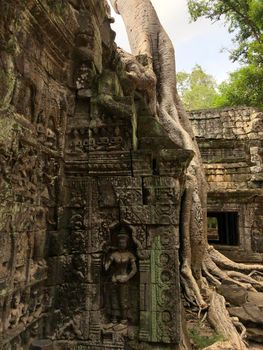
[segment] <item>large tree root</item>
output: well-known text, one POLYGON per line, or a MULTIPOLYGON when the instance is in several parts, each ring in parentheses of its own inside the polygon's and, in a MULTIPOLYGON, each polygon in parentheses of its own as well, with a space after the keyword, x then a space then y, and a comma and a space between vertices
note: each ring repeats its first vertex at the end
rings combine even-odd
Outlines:
POLYGON ((254 271, 254 270, 263 272, 263 265, 261 264, 249 264, 237 263, 229 259, 218 251, 212 246, 209 246, 207 250, 212 260, 220 266, 228 269, 230 268, 239 271, 249 272, 254 271))
POLYGON ((239 326, 240 336, 234 324, 239 325, 238 320, 232 320, 228 314, 225 305, 224 298, 214 291, 215 287, 219 285, 226 280, 253 291, 262 290, 262 280, 255 271, 263 272, 263 265, 252 265, 238 264, 228 259, 207 244, 206 223, 207 210, 206 189, 206 181, 200 153, 189 118, 180 101, 176 87, 175 59, 173 46, 168 36, 161 25, 150 0, 110 0, 116 12, 122 15, 127 31, 133 55, 128 55, 123 52, 119 53, 127 71, 127 74, 135 88, 145 93, 152 114, 165 129, 168 136, 177 147, 194 151, 195 155, 191 161, 187 173, 182 201, 180 225, 181 237, 180 255, 182 260, 181 269, 181 282, 186 298, 190 303, 198 306, 200 310, 208 309, 209 320, 216 330, 232 343, 232 350, 242 350, 247 348, 242 338, 245 329, 239 326))
MULTIPOLYGON (((202 264, 203 280, 203 290, 200 290, 193 281, 194 278, 190 268, 186 269, 183 263, 181 272, 182 278, 182 284, 187 300, 201 309, 208 308, 208 320, 214 329, 225 338, 227 346, 232 350, 243 350, 247 349, 246 342, 244 341, 246 330, 244 326, 240 323, 238 319, 230 317, 225 305, 225 298, 215 291, 215 287, 219 286, 224 281, 228 281, 232 283, 254 292, 263 291, 263 273, 262 275, 263 266, 258 264, 257 265, 249 264, 248 265, 236 263, 227 258, 211 246, 209 246, 202 264), (205 291, 205 302, 203 297, 205 291)), ((221 346, 218 342, 218 346, 211 347, 211 349, 224 349, 224 342, 221 346)))
POLYGON ((235 349, 239 350, 243 350, 248 349, 237 330, 233 323, 233 320, 230 318, 225 306, 225 300, 222 296, 215 292, 213 292, 211 296, 209 309, 208 314, 208 318, 211 324, 217 332, 218 334, 222 334, 231 344, 235 349))

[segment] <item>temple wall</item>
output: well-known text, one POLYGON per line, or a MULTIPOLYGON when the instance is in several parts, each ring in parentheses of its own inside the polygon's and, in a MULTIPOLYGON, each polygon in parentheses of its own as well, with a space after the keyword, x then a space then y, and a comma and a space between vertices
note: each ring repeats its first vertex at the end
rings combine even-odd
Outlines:
POLYGON ((0 27, 0 71, 2 84, 0 88, 0 199, 0 233, 1 245, 0 286, 0 348, 4 350, 28 350, 33 343, 33 349, 127 349, 137 349, 139 345, 151 349, 176 350, 181 338, 181 313, 179 275, 179 217, 181 196, 184 188, 185 172, 193 154, 189 151, 179 151, 151 115, 145 96, 138 92, 129 80, 114 43, 114 33, 110 28, 111 19, 104 1, 92 0, 79 1, 75 0, 32 0, 18 3, 12 0, 2 5, 0 27), (113 283, 114 277, 128 280, 122 285, 113 283), (125 243, 125 252, 117 245, 125 243), (126 262, 120 265, 118 256, 126 262), (35 342, 45 338, 46 342, 35 342))
POLYGON ((47 255, 47 246, 50 232, 57 229, 57 200, 59 193, 58 182, 61 176, 64 136, 67 114, 72 112, 74 96, 70 86, 71 62, 69 54, 73 43, 77 22, 69 13, 74 12, 71 6, 64 9, 51 3, 34 1, 22 2, 9 1, 1 3, 1 38, 1 57, 0 61, 1 79, 0 153, 1 161, 1 205, 0 220, 1 242, 1 349, 28 349, 33 339, 45 336, 46 332, 45 322, 50 308, 51 298, 47 283, 48 270, 47 255), (71 23, 71 32, 66 21, 70 18, 71 23))
POLYGON ((230 213, 237 213, 237 226, 238 241, 235 245, 219 244, 217 245, 223 253, 236 260, 245 261, 262 261, 263 255, 263 221, 262 200, 263 192, 262 188, 263 180, 262 162, 263 148, 262 137, 263 133, 262 112, 251 108, 230 108, 228 109, 195 111, 191 112, 191 118, 202 156, 208 183, 208 212, 217 213, 223 212, 230 213))
MULTIPOLYGON (((49 265, 48 260, 50 236, 57 231, 58 225, 59 199, 62 195, 59 183, 63 182, 63 169, 64 147, 67 118, 74 113, 75 99, 75 86, 72 85, 74 72, 76 37, 82 31, 83 41, 89 32, 87 27, 80 29, 83 19, 79 13, 91 13, 94 8, 101 17, 93 15, 92 21, 103 21, 105 17, 103 4, 91 1, 86 1, 81 11, 77 1, 32 1, 23 2, 11 1, 1 3, 0 38, 1 53, 0 58, 0 73, 1 77, 0 98, 0 228, 1 250, 0 281, 1 287, 0 302, 1 306, 0 317, 1 349, 28 349, 33 339, 46 337, 50 332, 48 320, 49 314, 53 312, 53 301, 52 289, 48 286, 49 265)), ((96 50, 97 65, 101 67, 101 46, 96 50)), ((83 22, 89 22, 88 18, 83 22)))
MULTIPOLYGON (((48 339, 47 343, 39 343, 42 350, 97 349, 154 349, 177 350, 181 339, 181 313, 179 267, 179 224, 181 200, 185 185, 185 172, 194 153, 177 149, 160 126, 152 116, 145 96, 130 81, 114 41, 115 33, 110 29, 111 17, 103 0, 34 0, 17 2, 12 0, 3 4, 0 13, 0 204, 0 237, 1 245, 0 286, 0 350, 29 350, 31 344, 40 339, 48 339)), ((209 187, 209 212, 235 213, 238 220, 238 245, 219 246, 223 252, 238 260, 262 260, 263 245, 262 232, 262 114, 252 109, 192 112, 192 117, 205 165, 209 187)))
POLYGON ((58 217, 58 231, 53 233, 50 244, 50 270, 49 283, 54 292, 54 311, 51 321, 56 347, 60 349, 93 349, 118 350, 143 348, 154 349, 160 345, 167 350, 176 349, 181 339, 181 312, 179 270, 179 226, 180 202, 184 186, 185 172, 193 152, 174 149, 175 145, 167 138, 164 131, 151 115, 144 96, 134 92, 127 78, 123 64, 111 41, 102 42, 102 71, 96 69, 96 56, 90 56, 89 60, 79 59, 76 66, 76 102, 74 114, 68 118, 65 143, 63 195, 60 199, 60 209, 58 217), (119 240, 125 237, 127 245, 123 251, 119 246, 119 240), (123 283, 118 283, 118 278, 123 279, 123 283))

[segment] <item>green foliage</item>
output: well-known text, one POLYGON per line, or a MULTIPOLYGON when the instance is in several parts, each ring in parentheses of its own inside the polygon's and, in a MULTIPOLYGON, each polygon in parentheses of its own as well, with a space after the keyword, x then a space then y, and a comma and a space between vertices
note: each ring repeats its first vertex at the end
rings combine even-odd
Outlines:
POLYGON ((219 334, 215 333, 209 336, 207 335, 202 335, 202 331, 201 331, 200 327, 195 327, 189 330, 189 335, 194 345, 196 350, 200 350, 205 348, 219 341, 223 341, 225 340, 223 336, 219 334))
POLYGON ((212 76, 205 73, 202 69, 200 65, 196 65, 193 69, 191 73, 181 72, 177 72, 177 86, 179 95, 182 99, 183 103, 188 110, 201 109, 216 107, 214 102, 218 96, 217 89, 217 84, 215 80, 212 76))
POLYGON ((191 16, 194 21, 203 16, 214 22, 223 19, 228 26, 229 32, 234 33, 234 40, 236 47, 231 53, 231 59, 234 61, 238 60, 246 65, 240 69, 230 74, 228 81, 222 83, 219 88, 219 95, 215 98, 214 103, 215 107, 236 106, 245 105, 263 108, 263 9, 263 0, 188 0, 188 5, 191 16))
POLYGON ((263 110, 263 71, 261 68, 251 65, 249 65, 238 70, 230 74, 228 81, 223 82, 219 87, 219 93, 214 102, 215 106, 219 107, 232 106, 248 106, 257 107, 263 110))
POLYGON ((243 67, 229 75, 229 78, 218 86, 215 80, 212 76, 205 73, 199 65, 196 65, 193 69, 191 73, 181 72, 177 72, 177 87, 180 96, 186 109, 191 110, 237 106, 249 106, 263 109, 263 69, 254 65, 250 65, 243 67))
POLYGON ((188 0, 188 5, 191 16, 194 21, 203 16, 213 21, 213 22, 222 19, 227 23, 229 31, 235 34, 233 41, 236 43, 236 48, 231 54, 232 61, 239 60, 246 63, 258 65, 263 65, 263 0, 188 0))

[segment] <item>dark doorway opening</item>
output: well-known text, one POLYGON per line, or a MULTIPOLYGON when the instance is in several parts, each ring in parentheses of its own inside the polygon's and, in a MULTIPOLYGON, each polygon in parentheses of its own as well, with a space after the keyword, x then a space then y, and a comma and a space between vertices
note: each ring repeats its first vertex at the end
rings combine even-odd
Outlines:
POLYGON ((209 243, 225 245, 235 246, 239 244, 238 219, 238 212, 208 212, 207 216, 208 216, 207 220, 208 232, 208 239, 209 243))

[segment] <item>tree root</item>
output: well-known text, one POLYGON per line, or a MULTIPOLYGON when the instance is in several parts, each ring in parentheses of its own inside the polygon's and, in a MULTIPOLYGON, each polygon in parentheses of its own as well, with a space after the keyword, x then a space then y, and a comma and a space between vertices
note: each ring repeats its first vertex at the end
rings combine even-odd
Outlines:
MULTIPOLYGON (((214 289, 224 281, 228 281, 232 283, 240 286, 250 291, 263 291, 263 281, 256 278, 263 276, 263 265, 242 264, 236 263, 227 258, 217 251, 211 246, 208 247, 206 256, 204 257, 202 266, 203 278, 208 280, 211 284, 205 283, 207 289, 205 294, 210 296, 209 301, 205 304, 208 309, 208 320, 215 330, 231 343, 234 350, 243 350, 247 349, 246 343, 244 339, 246 335, 246 329, 242 323, 236 318, 231 318, 226 308, 224 297, 218 294, 214 289)), ((192 271, 191 269, 186 269, 184 265, 182 270, 183 280, 183 285, 187 300, 198 306, 200 310, 205 307, 202 303, 204 300, 202 296, 204 291, 200 292, 198 288, 198 294, 195 294, 196 289, 192 287, 195 283, 191 280, 195 278, 191 275, 192 271)), ((196 282, 195 287, 198 286, 196 282)))
POLYGON ((207 250, 212 260, 219 266, 223 268, 230 269, 247 272, 256 271, 263 272, 263 265, 257 264, 249 264, 237 263, 229 259, 218 251, 212 246, 208 246, 207 250))
MULTIPOLYGON (((214 328, 218 334, 222 334, 225 338, 229 340, 234 348, 238 350, 246 350, 247 346, 242 339, 233 323, 233 320, 230 318, 225 305, 225 300, 222 296, 215 292, 213 292, 211 296, 210 305, 208 312, 208 317, 209 321, 214 328)), ((244 336, 244 334, 241 335, 244 336)))
POLYGON ((258 291, 262 292, 263 290, 263 282, 259 281, 258 281, 250 276, 243 273, 241 273, 237 271, 228 271, 227 274, 230 277, 236 277, 238 280, 250 283, 250 284, 255 290, 253 291, 258 291))
POLYGON ((188 301, 192 304, 198 305, 197 306, 201 309, 205 309, 207 308, 207 304, 202 297, 200 289, 195 279, 192 274, 190 267, 186 265, 182 268, 181 273, 181 284, 185 291, 185 296, 188 301))
POLYGON ((244 325, 240 322, 238 317, 231 317, 231 319, 233 323, 236 328, 236 329, 240 331, 240 334, 241 338, 245 343, 247 345, 244 339, 246 338, 246 329, 244 325))
POLYGON ((176 87, 175 59, 173 45, 161 25, 150 0, 111 0, 112 4, 117 12, 122 15, 127 31, 133 54, 137 57, 137 63, 134 56, 121 55, 128 72, 128 76, 135 88, 144 92, 147 97, 151 111, 165 130, 168 136, 177 147, 194 151, 195 155, 188 166, 185 182, 181 208, 180 230, 182 239, 180 250, 182 262, 181 269, 181 283, 187 300, 201 309, 207 309, 209 304, 208 318, 215 329, 225 337, 234 350, 243 350, 248 349, 242 339, 245 330, 241 329, 242 337, 238 333, 226 309, 224 298, 214 291, 215 287, 226 280, 250 290, 256 291, 262 288, 261 281, 255 271, 263 272, 263 265, 255 265, 237 264, 224 256, 207 244, 206 219, 207 212, 206 187, 206 181, 200 153, 188 115, 185 111, 178 95, 176 87), (212 288, 208 285, 208 281, 212 282, 212 288))
POLYGON ((254 271, 250 272, 248 276, 250 276, 250 277, 254 275, 256 275, 257 278, 261 278, 262 282, 263 280, 263 272, 258 271, 256 270, 252 270, 254 271))

